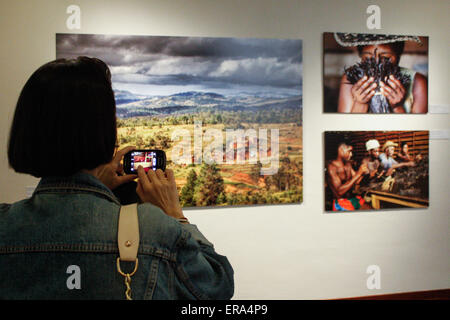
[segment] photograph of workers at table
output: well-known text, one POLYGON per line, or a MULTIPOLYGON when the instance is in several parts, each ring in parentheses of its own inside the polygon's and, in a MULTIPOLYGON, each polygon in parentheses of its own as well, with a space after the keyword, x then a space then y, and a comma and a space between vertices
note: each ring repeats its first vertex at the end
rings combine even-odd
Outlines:
POLYGON ((325 211, 345 211, 400 208, 426 208, 429 204, 428 196, 429 182, 428 162, 429 144, 429 131, 331 131, 325 133, 324 139, 325 153, 325 211))

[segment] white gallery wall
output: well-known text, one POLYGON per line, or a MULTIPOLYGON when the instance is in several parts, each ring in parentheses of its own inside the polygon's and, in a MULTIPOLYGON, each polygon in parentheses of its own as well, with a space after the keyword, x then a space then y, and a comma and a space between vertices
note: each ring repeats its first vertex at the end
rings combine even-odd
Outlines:
POLYGON ((22 87, 33 71, 43 64, 55 58, 55 33, 82 33, 218 37, 295 38, 303 40, 303 203, 299 205, 281 205, 189 210, 185 214, 215 245, 217 251, 227 256, 235 269, 235 299, 322 299, 450 288, 449 157, 449 85, 450 1, 424 1, 304 0, 92 0, 0 0, 0 203, 21 200, 39 181, 33 177, 16 173, 7 166, 7 139, 16 101, 22 87), (431 112, 425 115, 357 115, 323 114, 322 75, 322 33, 335 32, 381 33, 429 36, 429 103, 431 112), (426 209, 407 209, 336 214, 324 213, 323 132, 331 130, 430 130, 430 207, 426 209), (67 7, 73 3, 81 8, 81 28, 77 30, 66 29, 67 7), (366 8, 373 3, 381 8, 381 30, 368 30, 366 8), (365 271, 374 264, 380 268, 381 289, 368 289, 366 282, 370 275, 365 271))

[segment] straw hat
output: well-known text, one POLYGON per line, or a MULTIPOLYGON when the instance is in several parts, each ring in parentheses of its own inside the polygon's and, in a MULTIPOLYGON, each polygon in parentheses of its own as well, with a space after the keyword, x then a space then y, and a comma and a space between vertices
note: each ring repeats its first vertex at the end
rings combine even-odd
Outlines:
POLYGON ((398 146, 398 144, 393 142, 393 141, 388 140, 388 141, 385 142, 382 148, 383 151, 387 148, 391 146, 395 146, 394 147, 398 146))
POLYGON ((419 43, 421 46, 422 44, 421 40, 416 36, 388 35, 380 34, 373 34, 351 33, 334 33, 335 40, 342 46, 346 47, 351 46, 373 45, 390 43, 404 41, 413 41, 419 43))

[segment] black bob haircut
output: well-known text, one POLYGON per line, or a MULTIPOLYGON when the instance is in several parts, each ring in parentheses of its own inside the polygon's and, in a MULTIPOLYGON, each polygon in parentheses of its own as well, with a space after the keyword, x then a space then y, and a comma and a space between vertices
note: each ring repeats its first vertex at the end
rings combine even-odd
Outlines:
POLYGON ((89 170, 111 161, 115 148, 117 136, 115 99, 111 84, 111 76, 108 66, 102 61, 95 58, 80 57, 71 60, 61 59, 52 61, 42 66, 31 75, 21 92, 17 103, 9 137, 8 150, 8 158, 10 166, 17 172, 30 174, 36 177, 55 176, 66 176, 71 175, 83 169, 89 170))

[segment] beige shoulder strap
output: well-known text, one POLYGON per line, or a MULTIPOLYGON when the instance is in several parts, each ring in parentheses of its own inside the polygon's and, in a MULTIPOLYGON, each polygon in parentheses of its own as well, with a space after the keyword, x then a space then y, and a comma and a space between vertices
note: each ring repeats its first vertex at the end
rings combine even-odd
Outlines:
POLYGON ((120 261, 136 261, 137 257, 138 250, 139 244, 139 225, 137 207, 137 203, 129 205, 122 206, 120 210, 118 226, 118 245, 120 257, 120 261))
POLYGON ((118 230, 118 248, 120 257, 117 258, 116 262, 117 266, 117 270, 125 279, 125 284, 126 288, 125 295, 127 300, 132 300, 131 293, 131 277, 136 273, 138 266, 138 259, 137 257, 139 245, 139 226, 137 204, 132 204, 130 205, 122 206, 119 213, 118 230), (125 273, 121 270, 120 261, 130 261, 135 263, 134 270, 130 273, 125 273))

